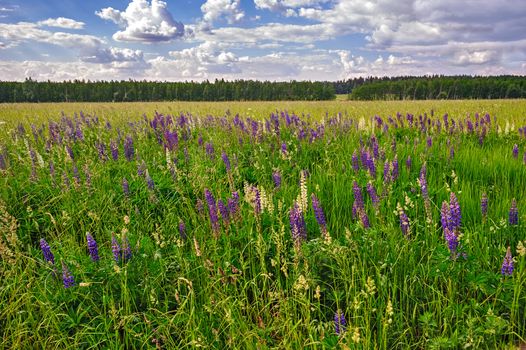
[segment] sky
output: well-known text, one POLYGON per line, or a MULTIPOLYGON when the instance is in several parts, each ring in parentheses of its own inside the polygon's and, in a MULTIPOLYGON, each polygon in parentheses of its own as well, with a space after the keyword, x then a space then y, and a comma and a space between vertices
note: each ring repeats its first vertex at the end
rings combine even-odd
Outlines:
POLYGON ((300 80, 336 80, 359 77, 439 74, 452 75, 464 74, 475 75, 526 74, 526 0, 230 0, 116 0, 112 1, 94 0, 0 0, 0 80, 23 80, 28 77, 38 80, 117 80, 126 79, 169 81, 255 79, 277 81, 300 80))

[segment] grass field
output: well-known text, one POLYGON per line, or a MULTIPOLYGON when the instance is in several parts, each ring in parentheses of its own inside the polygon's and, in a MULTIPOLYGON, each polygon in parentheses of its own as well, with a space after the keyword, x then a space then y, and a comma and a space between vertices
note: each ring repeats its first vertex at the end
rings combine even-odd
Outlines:
POLYGON ((316 349, 515 349, 526 344, 526 128, 526 100, 375 102, 284 102, 92 104, 0 104, 0 292, 0 348, 19 349, 157 348, 316 349))

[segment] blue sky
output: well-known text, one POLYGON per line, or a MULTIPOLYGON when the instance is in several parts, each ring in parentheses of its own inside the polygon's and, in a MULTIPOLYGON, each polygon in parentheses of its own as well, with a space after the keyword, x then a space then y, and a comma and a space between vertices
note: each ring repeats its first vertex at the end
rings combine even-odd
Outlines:
POLYGON ((4 80, 22 80, 28 77, 39 80, 88 79, 139 79, 176 81, 213 79, 334 80, 364 76, 443 74, 526 74, 526 1, 522 0, 397 0, 183 0, 173 1, 147 0, 89 1, 30 0, 24 1, 0 0, 0 77, 4 80))

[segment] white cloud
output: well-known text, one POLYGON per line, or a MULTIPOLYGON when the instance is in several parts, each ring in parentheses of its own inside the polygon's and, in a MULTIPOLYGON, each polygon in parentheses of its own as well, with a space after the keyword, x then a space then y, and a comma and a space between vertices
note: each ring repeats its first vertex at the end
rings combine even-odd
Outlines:
POLYGON ((201 6, 201 10, 203 14, 203 21, 210 24, 217 20, 221 18, 225 18, 230 24, 237 22, 244 18, 245 14, 240 7, 240 0, 208 0, 201 6))
POLYGON ((132 42, 142 42, 146 43, 165 42, 180 38, 185 35, 185 29, 182 23, 174 20, 170 12, 168 11, 166 2, 158 0, 152 0, 150 5, 150 2, 146 0, 132 0, 128 5, 125 11, 121 11, 108 7, 96 12, 96 15, 103 19, 113 21, 124 29, 113 34, 113 39, 117 41, 132 42))
POLYGON ((257 9, 260 9, 274 11, 286 11, 286 9, 317 6, 321 4, 330 1, 328 0, 254 0, 254 3, 257 9))
POLYGON ((79 49, 94 48, 98 47, 103 44, 103 41, 97 37, 90 35, 73 34, 62 32, 53 32, 41 29, 35 23, 23 22, 12 24, 0 23, 0 39, 7 41, 6 45, 15 46, 21 42, 33 41, 57 45, 68 48, 77 48, 79 49))
POLYGON ((80 29, 84 28, 85 23, 71 19, 62 17, 57 17, 59 18, 50 18, 46 20, 42 21, 40 21, 37 23, 39 26, 43 26, 56 27, 70 29, 80 29))

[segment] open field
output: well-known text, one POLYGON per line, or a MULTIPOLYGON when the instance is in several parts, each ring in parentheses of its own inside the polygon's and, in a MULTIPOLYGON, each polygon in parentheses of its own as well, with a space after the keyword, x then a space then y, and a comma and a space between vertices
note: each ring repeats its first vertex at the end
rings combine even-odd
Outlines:
POLYGON ((63 348, 264 349, 338 348, 347 349, 516 349, 526 341, 526 100, 367 102, 338 101, 314 102, 6 104, 0 105, 0 295, 0 348, 63 348))

